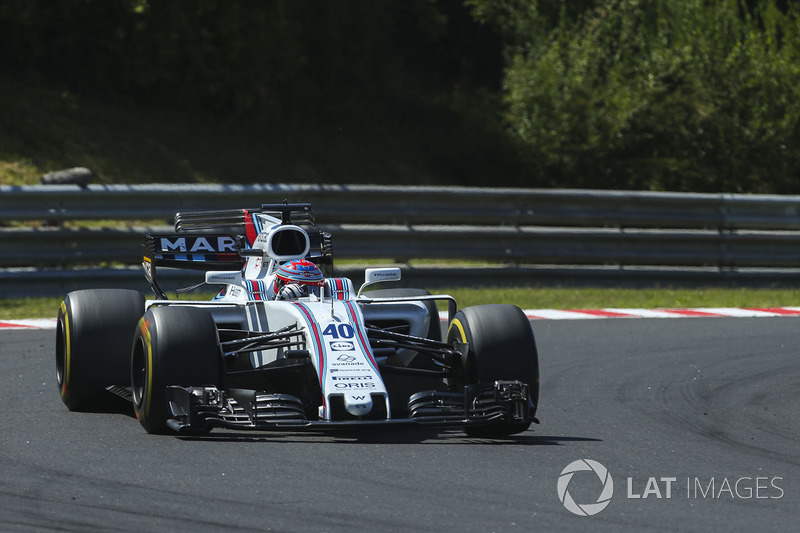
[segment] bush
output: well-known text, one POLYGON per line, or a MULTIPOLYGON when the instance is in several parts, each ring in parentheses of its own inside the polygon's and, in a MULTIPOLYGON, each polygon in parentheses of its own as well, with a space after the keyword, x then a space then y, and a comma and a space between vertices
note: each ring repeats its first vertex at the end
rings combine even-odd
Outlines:
POLYGON ((554 185, 604 188, 749 192, 800 192, 800 184, 793 179, 800 154, 798 139, 798 49, 798 19, 794 11, 783 13, 769 0, 749 12, 736 1, 708 2, 700 0, 606 0, 574 20, 562 15, 559 25, 542 41, 538 33, 529 42, 543 41, 512 55, 506 77, 507 121, 526 146, 528 161, 554 185))

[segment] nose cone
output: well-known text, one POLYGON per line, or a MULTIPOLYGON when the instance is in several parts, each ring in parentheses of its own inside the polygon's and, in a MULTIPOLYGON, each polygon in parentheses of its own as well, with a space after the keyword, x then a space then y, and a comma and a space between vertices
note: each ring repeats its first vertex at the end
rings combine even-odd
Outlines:
POLYGON ((364 393, 359 393, 355 394, 344 394, 344 406, 347 412, 354 416, 363 416, 369 414, 373 406, 373 402, 370 394, 364 393))

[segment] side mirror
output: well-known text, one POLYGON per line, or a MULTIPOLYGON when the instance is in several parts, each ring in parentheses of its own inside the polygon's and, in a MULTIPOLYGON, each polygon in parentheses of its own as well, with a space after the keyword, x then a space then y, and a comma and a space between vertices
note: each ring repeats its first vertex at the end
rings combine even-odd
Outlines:
POLYGON ((237 285, 241 284, 242 278, 241 272, 237 271, 209 271, 205 273, 205 282, 208 284, 221 284, 225 285, 230 284, 237 285))
POLYGON ((401 269, 396 267, 390 268, 367 268, 365 271, 365 281, 358 291, 358 296, 360 296, 364 289, 369 286, 378 283, 388 281, 399 281, 401 278, 401 269))

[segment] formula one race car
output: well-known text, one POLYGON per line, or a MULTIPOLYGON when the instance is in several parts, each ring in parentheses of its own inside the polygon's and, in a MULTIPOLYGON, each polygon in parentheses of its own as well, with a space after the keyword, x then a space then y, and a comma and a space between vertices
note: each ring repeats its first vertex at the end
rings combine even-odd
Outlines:
POLYGON ((176 214, 174 234, 147 234, 143 262, 145 275, 158 299, 148 300, 138 291, 115 289, 85 290, 68 293, 57 314, 56 365, 60 397, 70 410, 96 410, 109 391, 132 401, 137 418, 148 433, 170 429, 180 433, 203 434, 214 428, 270 430, 410 424, 460 427, 470 435, 493 437, 524 432, 535 419, 539 384, 538 356, 531 324, 519 307, 508 305, 481 305, 458 310, 453 297, 404 288, 363 291, 368 285, 401 279, 399 268, 370 268, 365 270, 365 282, 357 292, 349 279, 332 277, 331 236, 316 227, 309 204, 265 204, 262 208, 176 214), (211 301, 169 300, 157 281, 157 272, 164 267, 205 271, 205 283, 222 287, 211 301), (449 327, 443 339, 437 303, 448 308, 449 327))

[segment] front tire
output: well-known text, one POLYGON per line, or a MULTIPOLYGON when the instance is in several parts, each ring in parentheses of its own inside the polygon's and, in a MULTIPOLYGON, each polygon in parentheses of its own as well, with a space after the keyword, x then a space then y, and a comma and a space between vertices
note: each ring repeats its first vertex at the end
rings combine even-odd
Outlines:
POLYGON ((130 354, 130 375, 134 410, 140 423, 148 433, 162 433, 166 428, 166 423, 170 415, 166 392, 168 386, 220 386, 222 369, 218 333, 213 318, 207 310, 192 307, 166 306, 152 308, 139 320, 130 354))
MULTIPOLYGON (((470 384, 492 384, 497 380, 518 380, 528 385, 530 417, 534 417, 538 402, 539 384, 538 353, 532 328, 528 319, 522 310, 516 306, 503 304, 492 304, 468 307, 457 312, 450 324, 447 335, 447 343, 459 342, 468 343, 469 351, 462 362, 462 376, 452 383, 457 389, 470 384)), ((486 425, 465 427, 464 431, 471 436, 494 437, 509 435, 525 431, 531 425, 529 421, 499 421, 486 425)))
POLYGON ((130 347, 136 325, 144 310, 145 296, 138 291, 119 289, 96 289, 70 292, 61 303, 57 318, 55 351, 57 382, 62 400, 70 411, 87 410, 103 401, 106 387, 111 385, 128 386, 130 382, 129 361, 130 347))

